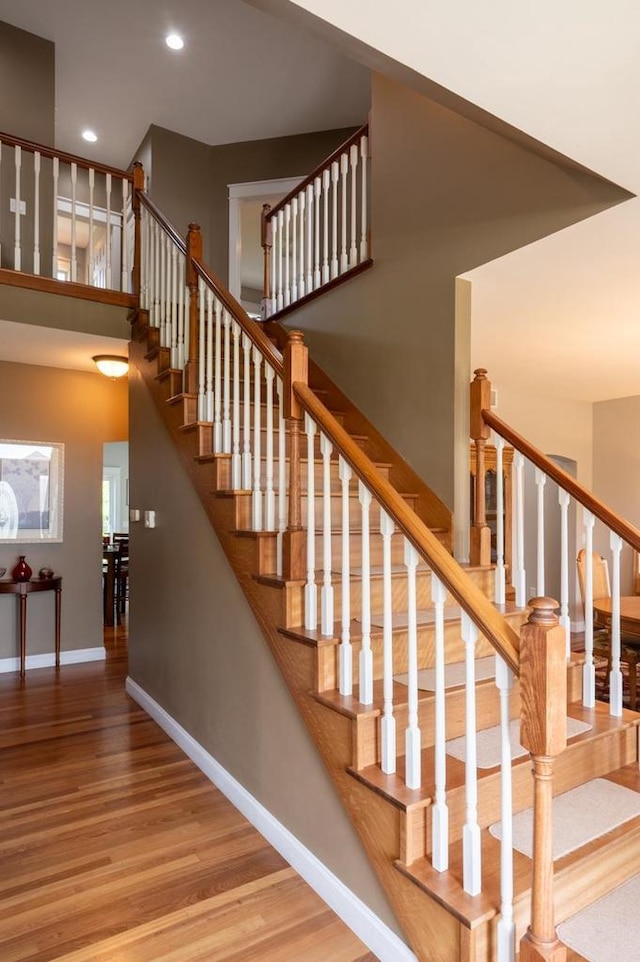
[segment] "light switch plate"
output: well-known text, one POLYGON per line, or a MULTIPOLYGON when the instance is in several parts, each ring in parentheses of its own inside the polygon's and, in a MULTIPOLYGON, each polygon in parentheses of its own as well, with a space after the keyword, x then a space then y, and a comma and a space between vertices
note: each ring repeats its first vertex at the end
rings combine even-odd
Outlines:
POLYGON ((145 510, 144 515, 144 524, 146 528, 155 528, 155 510, 145 510))

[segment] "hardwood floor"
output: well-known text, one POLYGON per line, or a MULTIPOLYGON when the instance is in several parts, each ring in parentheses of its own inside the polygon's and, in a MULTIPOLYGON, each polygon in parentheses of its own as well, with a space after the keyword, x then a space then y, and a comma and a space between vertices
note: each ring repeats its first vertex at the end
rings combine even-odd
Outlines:
POLYGON ((62 667, 57 678, 53 669, 30 670, 23 686, 15 675, 0 676, 0 958, 5 962, 235 962, 377 962, 368 950, 125 693, 126 632, 113 628, 105 638, 108 654, 106 663, 62 667))

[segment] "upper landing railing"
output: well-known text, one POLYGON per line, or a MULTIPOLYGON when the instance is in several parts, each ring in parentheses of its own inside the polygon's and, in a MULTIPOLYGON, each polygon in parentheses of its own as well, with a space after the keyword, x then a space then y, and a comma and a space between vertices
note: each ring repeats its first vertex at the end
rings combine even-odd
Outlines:
POLYGON ((134 174, 5 134, 0 132, 0 195, 8 200, 8 206, 3 202, 0 217, 0 267, 27 274, 118 292, 133 293, 134 237, 134 218, 132 204, 134 174))
POLYGON ((297 302, 334 283, 343 276, 370 262, 370 244, 368 228, 368 126, 365 125, 334 152, 276 206, 264 205, 262 239, 264 253, 263 318, 270 317, 297 302))

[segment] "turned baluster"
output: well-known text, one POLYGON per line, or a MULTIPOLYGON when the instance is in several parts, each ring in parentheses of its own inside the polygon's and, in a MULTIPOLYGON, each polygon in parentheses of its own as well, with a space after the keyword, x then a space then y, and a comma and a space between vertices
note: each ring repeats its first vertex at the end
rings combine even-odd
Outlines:
POLYGON ((470 437, 475 442, 476 463, 474 520, 471 528, 470 553, 471 563, 475 565, 489 565, 491 561, 491 533, 486 521, 485 484, 485 447, 491 431, 484 421, 482 411, 490 408, 491 396, 491 383, 486 377, 486 369, 478 369, 474 372, 475 378, 470 387, 470 437))
MULTIPOLYGON (((132 293, 136 298, 140 298, 141 290, 141 228, 140 191, 144 190, 144 174, 143 165, 138 161, 133 164, 133 183, 132 206, 134 217, 134 242, 133 261, 132 284, 132 293)), ((90 209, 92 214, 93 209, 92 205, 90 209)))
POLYGON ((302 580, 305 576, 305 535, 302 525, 300 451, 300 437, 304 412, 293 390, 293 386, 296 382, 308 384, 308 351, 303 341, 303 334, 299 331, 290 331, 284 353, 284 415, 288 425, 289 437, 289 492, 288 525, 283 535, 283 577, 288 580, 302 580))
POLYGON ((185 371, 185 383, 187 393, 198 394, 198 360, 199 328, 198 277, 194 263, 194 258, 201 260, 202 256, 202 234, 198 224, 190 223, 186 240, 187 251, 186 266, 186 281, 189 292, 189 332, 188 359, 185 371))
POLYGON ((556 616, 557 601, 546 597, 537 597, 528 602, 532 610, 528 622, 521 631, 520 662, 521 708, 520 743, 531 753, 534 782, 534 810, 531 923, 520 944, 520 962, 565 962, 567 949, 558 941, 554 920, 553 885, 553 836, 552 813, 553 787, 553 760, 566 748, 566 719, 567 687, 565 633, 556 616))
POLYGON ((261 304, 261 314, 262 320, 266 320, 269 316, 271 312, 271 298, 272 294, 271 285, 271 270, 272 242, 271 221, 268 217, 271 210, 271 205, 267 203, 262 205, 261 218, 261 244, 263 251, 263 294, 261 304))

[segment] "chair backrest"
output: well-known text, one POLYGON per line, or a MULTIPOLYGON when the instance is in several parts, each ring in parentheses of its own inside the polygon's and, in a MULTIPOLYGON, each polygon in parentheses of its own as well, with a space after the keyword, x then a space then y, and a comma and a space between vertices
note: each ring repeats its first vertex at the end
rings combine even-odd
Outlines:
POLYGON ((129 538, 129 532, 113 532, 113 544, 116 545, 120 542, 128 542, 129 538))
POLYGON ((634 551, 633 554, 633 590, 635 595, 640 595, 640 552, 634 551))
MULTIPOLYGON (((605 598, 610 598, 611 594, 607 560, 596 552, 592 552, 592 569, 593 601, 605 598)), ((577 559, 577 570, 580 589, 583 605, 584 608, 586 592, 585 590, 586 580, 586 553, 585 549, 581 549, 578 554, 577 559)))

